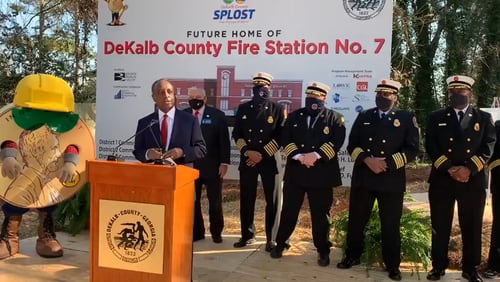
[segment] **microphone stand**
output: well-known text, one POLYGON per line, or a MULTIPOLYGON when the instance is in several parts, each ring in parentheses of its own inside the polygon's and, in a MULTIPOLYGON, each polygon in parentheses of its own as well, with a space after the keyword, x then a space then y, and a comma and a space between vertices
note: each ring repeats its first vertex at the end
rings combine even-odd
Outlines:
MULTIPOLYGON (((160 122, 157 120, 152 120, 149 125, 145 127, 133 135, 128 138, 128 139, 124 141, 114 148, 115 153, 121 146, 129 141, 136 136, 141 134, 146 130, 150 128, 154 125, 160 122)), ((107 158, 108 161, 117 161, 117 156, 114 154, 110 155, 108 155, 107 158)))

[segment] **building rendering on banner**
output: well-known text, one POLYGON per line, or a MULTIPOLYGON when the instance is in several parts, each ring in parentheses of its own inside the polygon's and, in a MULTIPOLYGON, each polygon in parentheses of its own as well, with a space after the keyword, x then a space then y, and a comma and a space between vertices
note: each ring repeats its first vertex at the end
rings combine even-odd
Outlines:
MULTIPOLYGON (((252 89, 253 85, 251 75, 246 79, 236 79, 235 66, 217 66, 217 72, 216 79, 203 78, 195 79, 168 78, 175 88, 178 105, 181 109, 188 107, 188 92, 190 88, 204 88, 207 94, 207 103, 225 112, 229 116, 233 116, 239 104, 248 101, 252 98, 252 89)), ((279 77, 274 79, 272 83, 270 99, 283 105, 287 112, 290 112, 301 107, 302 94, 303 90, 303 80, 292 80, 280 79, 279 77)))

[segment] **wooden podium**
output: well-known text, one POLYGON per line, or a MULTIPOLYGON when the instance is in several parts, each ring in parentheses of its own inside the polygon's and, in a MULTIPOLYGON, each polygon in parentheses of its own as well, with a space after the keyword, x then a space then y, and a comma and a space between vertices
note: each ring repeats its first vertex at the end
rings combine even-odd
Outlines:
POLYGON ((197 170, 181 165, 173 166, 93 160, 87 162, 87 170, 91 188, 90 245, 90 281, 98 282, 127 281, 143 282, 166 281, 190 281, 192 262, 192 241, 194 198, 194 182, 200 174, 197 170))

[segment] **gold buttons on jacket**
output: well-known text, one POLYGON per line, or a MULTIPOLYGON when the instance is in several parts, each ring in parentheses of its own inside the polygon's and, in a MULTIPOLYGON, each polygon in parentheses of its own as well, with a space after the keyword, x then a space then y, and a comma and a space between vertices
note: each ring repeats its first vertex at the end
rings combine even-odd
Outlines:
POLYGON ((383 151, 379 152, 383 155, 386 153, 383 151))
POLYGON ((386 140, 384 139, 383 138, 382 143, 386 143, 386 140))
POLYGON ((451 141, 453 141, 455 140, 451 137, 450 136, 449 141, 453 142, 451 141))
POLYGON ((370 141, 372 141, 374 139, 370 137, 370 138, 367 139, 370 141))
POLYGON ((248 132, 252 132, 252 129, 249 129, 248 132))
POLYGON ((448 152, 452 152, 452 149, 448 149, 448 152))
POLYGON ((260 129, 260 133, 264 132, 263 131, 263 129, 260 129))
POLYGON ((260 140, 257 142, 261 143, 264 141, 260 140))
POLYGON ((469 149, 467 149, 466 152, 469 153, 472 151, 469 149))
POLYGON ((467 142, 471 142, 471 138, 467 138, 467 142))

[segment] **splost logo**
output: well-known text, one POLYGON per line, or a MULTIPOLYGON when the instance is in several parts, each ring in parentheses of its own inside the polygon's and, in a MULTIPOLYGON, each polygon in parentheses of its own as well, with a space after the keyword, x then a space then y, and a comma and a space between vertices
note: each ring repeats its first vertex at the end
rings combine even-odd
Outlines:
POLYGON ((343 0, 343 4, 344 8, 348 15, 355 19, 360 20, 368 20, 373 18, 377 16, 383 9, 385 5, 386 0, 343 0))
POLYGON ((248 21, 253 19, 256 9, 250 9, 248 5, 245 5, 246 0, 222 0, 224 4, 220 8, 213 11, 213 15, 212 19, 218 21, 223 22, 244 21, 248 21))

